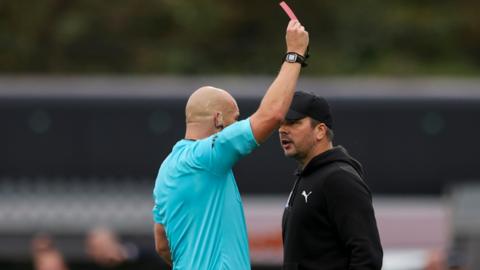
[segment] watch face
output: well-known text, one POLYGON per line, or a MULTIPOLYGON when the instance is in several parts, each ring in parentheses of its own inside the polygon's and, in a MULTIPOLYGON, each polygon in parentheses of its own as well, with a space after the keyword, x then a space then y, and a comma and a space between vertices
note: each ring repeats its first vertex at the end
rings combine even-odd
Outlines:
POLYGON ((297 55, 293 54, 288 54, 287 57, 287 61, 290 62, 295 62, 297 58, 297 55))

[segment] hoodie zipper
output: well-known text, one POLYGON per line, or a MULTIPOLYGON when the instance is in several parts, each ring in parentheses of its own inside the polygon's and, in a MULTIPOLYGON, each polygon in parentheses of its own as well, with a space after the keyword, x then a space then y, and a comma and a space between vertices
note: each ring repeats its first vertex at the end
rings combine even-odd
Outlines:
POLYGON ((287 207, 291 207, 295 198, 296 194, 296 191, 298 187, 301 177, 301 172, 296 172, 297 179, 296 180, 293 187, 291 192, 289 198, 288 197, 287 207))
POLYGON ((290 193, 285 206, 284 213, 282 219, 282 238, 284 242, 285 240, 285 235, 287 228, 287 220, 288 220, 291 213, 291 209, 295 198, 295 194, 299 184, 301 177, 301 172, 296 172, 295 174, 297 177, 295 181, 294 185, 290 193))

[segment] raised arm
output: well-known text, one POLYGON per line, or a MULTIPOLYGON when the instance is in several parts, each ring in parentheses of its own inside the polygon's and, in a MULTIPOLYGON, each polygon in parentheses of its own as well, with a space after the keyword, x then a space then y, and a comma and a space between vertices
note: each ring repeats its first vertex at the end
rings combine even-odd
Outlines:
MULTIPOLYGON (((257 142, 261 143, 267 139, 273 131, 277 129, 283 120, 292 100, 295 90, 301 67, 300 63, 292 63, 284 62, 276 78, 270 86, 261 102, 260 106, 257 110, 250 118, 250 122, 254 136, 257 142)), ((286 37, 287 52, 294 52, 304 56, 309 42, 308 32, 304 28, 298 20, 291 20, 287 26, 286 37)))

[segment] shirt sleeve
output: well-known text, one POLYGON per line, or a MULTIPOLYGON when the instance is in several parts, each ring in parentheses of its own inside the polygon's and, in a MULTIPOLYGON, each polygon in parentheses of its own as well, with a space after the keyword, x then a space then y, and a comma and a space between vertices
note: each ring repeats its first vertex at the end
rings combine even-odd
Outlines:
POLYGON ((346 249, 350 255, 350 264, 348 269, 357 270, 364 270, 381 269, 383 256, 383 251, 381 245, 372 204, 370 192, 362 180, 350 173, 345 171, 339 171, 330 176, 324 184, 322 189, 326 199, 328 215, 334 223, 340 238, 346 249))
POLYGON ((231 170, 235 163, 241 158, 252 152, 258 145, 254 137, 249 118, 230 125, 221 131, 207 138, 197 141, 191 151, 192 159, 199 166, 218 174, 222 174, 231 170))
POLYGON ((156 223, 160 224, 164 224, 163 217, 160 211, 160 210, 159 206, 155 203, 153 208, 152 211, 153 221, 156 223))

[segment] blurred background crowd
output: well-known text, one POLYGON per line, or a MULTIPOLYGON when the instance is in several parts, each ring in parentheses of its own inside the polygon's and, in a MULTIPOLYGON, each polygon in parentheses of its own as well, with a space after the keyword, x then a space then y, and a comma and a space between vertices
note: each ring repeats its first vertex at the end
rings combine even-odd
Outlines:
MULTIPOLYGON (((2 0, 0 4, 0 269, 74 270, 79 269, 168 269, 154 252, 151 215, 153 186, 159 165, 174 143, 184 135, 184 106, 189 94, 202 85, 212 85, 229 90, 239 103, 241 119, 254 111, 282 61, 285 52, 284 35, 288 20, 276 1, 184 0, 91 1, 60 0, 26 1, 2 0)), ((387 1, 371 0, 344 2, 321 1, 287 1, 310 33, 309 66, 302 71, 298 89, 325 96, 331 104, 336 123, 334 144, 344 145, 365 167, 367 181, 372 190, 378 225, 385 252, 384 270, 480 269, 480 175, 479 144, 480 132, 480 2, 471 0, 449 1, 387 1)), ((261 148, 238 164, 235 171, 245 207, 253 269, 278 269, 282 258, 282 247, 280 222, 284 204, 293 181, 294 162, 283 157, 275 133, 261 148)))

